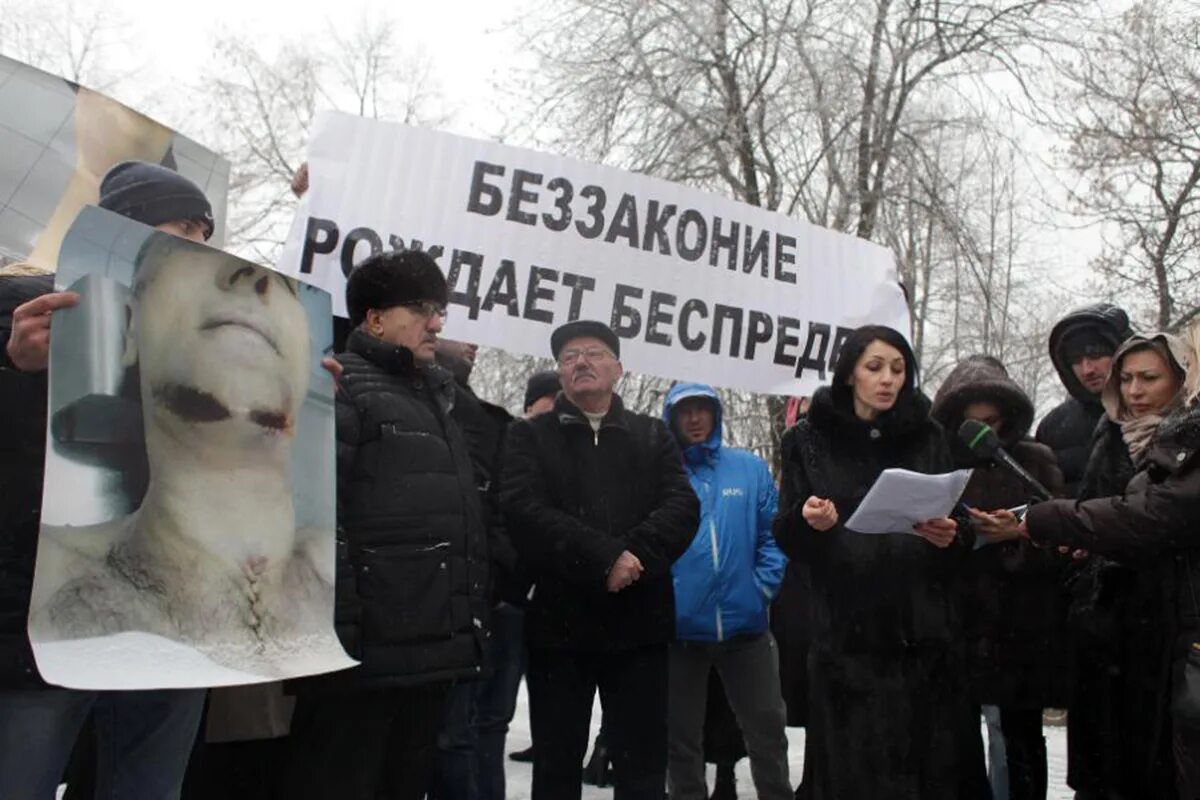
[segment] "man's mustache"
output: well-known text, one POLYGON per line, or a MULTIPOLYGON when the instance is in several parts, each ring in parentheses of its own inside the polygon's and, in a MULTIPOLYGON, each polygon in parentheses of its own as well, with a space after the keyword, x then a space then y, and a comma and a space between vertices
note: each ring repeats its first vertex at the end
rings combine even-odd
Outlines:
POLYGON ((576 380, 582 377, 596 377, 595 372, 589 368, 585 367, 579 367, 572 374, 572 379, 576 380))

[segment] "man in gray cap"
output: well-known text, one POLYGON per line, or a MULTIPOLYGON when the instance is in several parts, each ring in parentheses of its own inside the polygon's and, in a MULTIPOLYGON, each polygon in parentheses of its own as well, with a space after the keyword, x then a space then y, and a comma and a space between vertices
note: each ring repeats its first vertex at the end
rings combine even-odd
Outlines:
POLYGON ((529 653, 528 682, 534 751, 533 800, 570 800, 581 796, 580 765, 586 752, 594 692, 600 690, 614 769, 615 797, 621 800, 661 800, 665 784, 666 750, 667 643, 675 637, 671 565, 688 547, 699 523, 699 505, 685 474, 675 439, 660 419, 628 411, 613 390, 622 373, 619 340, 608 326, 594 321, 574 321, 555 330, 550 341, 563 386, 552 411, 515 423, 510 430, 502 481, 502 504, 514 543, 530 567, 534 587, 525 622, 529 653))
MULTIPOLYGON (((96 709, 98 797, 176 798, 202 712, 204 690, 89 692, 48 687, 37 674, 26 632, 33 568, 39 530, 45 443, 49 336, 52 312, 75 305, 80 298, 73 292, 55 292, 52 275, 26 264, 0 271, 0 576, 0 751, 0 797, 53 798, 72 747, 90 710, 96 709)), ((212 209, 200 188, 168 168, 142 162, 124 162, 112 168, 101 183, 99 206, 161 230, 202 243, 213 231, 212 209)))

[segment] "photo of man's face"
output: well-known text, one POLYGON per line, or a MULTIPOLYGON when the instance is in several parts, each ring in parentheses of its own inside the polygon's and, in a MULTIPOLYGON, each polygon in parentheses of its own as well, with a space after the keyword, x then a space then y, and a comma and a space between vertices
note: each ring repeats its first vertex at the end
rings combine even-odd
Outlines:
POLYGON ((314 674, 352 666, 333 630, 334 523, 332 382, 319 363, 333 339, 328 294, 206 245, 152 229, 99 208, 86 209, 65 238, 57 281, 80 294, 79 306, 56 314, 50 354, 50 424, 43 503, 29 624, 30 638, 39 670, 48 682, 79 689, 142 689, 241 684, 314 674), (96 481, 90 476, 113 473, 142 480, 96 481), (71 425, 52 424, 65 414, 71 425))
POLYGON ((130 305, 125 360, 127 365, 138 364, 142 399, 157 413, 187 422, 244 421, 250 434, 261 432, 291 434, 309 382, 310 352, 307 317, 298 297, 299 286, 292 278, 180 241, 168 241, 149 250, 138 269, 130 305))

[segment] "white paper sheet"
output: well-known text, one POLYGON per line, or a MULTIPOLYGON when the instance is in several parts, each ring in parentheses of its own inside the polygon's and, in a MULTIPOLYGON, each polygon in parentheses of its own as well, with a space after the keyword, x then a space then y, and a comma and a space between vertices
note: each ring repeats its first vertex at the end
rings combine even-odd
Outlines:
POLYGON ((919 522, 948 516, 958 501, 972 474, 972 470, 961 470, 939 475, 930 475, 896 468, 883 471, 858 508, 845 525, 847 529, 864 534, 914 533, 913 526, 919 522))

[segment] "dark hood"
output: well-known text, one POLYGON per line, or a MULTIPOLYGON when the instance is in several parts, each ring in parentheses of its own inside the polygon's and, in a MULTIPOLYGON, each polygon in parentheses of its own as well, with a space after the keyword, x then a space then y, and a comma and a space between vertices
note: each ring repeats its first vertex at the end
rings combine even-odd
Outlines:
POLYGON ((1127 313, 1110 303, 1097 303, 1072 311, 1058 322, 1051 331, 1049 342, 1049 354, 1063 385, 1073 397, 1087 404, 1099 405, 1100 398, 1086 389, 1075 376, 1069 363, 1065 363, 1061 352, 1063 340, 1070 334, 1082 329, 1089 328, 1111 343, 1113 351, 1133 333, 1127 313))
POLYGON ((996 404, 1004 414, 1005 424, 1000 437, 1003 445, 1008 448, 1026 437, 1032 425, 1035 412, 1032 403, 1024 391, 1008 374, 1001 362, 990 356, 976 355, 961 361, 944 380, 933 401, 932 416, 955 438, 966 408, 972 402, 987 401, 996 404))

